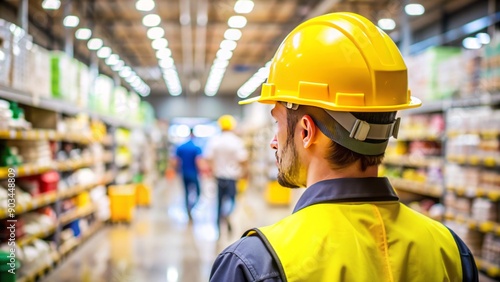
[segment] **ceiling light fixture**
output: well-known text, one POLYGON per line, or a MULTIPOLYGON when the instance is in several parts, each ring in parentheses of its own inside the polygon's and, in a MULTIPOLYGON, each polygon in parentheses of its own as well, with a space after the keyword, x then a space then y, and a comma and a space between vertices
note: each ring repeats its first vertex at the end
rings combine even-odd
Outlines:
POLYGON ((479 41, 481 44, 486 45, 490 43, 491 41, 491 39, 488 33, 478 33, 476 36, 476 37, 479 41))
POLYGON ((102 58, 104 59, 109 57, 112 53, 112 51, 110 47, 104 46, 105 47, 101 47, 97 52, 97 57, 102 58))
POLYGON ((96 50, 100 49, 103 45, 103 41, 101 39, 97 38, 91 38, 87 43, 87 47, 88 45, 89 50, 96 50))
POLYGON ((233 52, 228 50, 220 49, 219 49, 216 54, 216 58, 224 60, 230 60, 232 58, 233 54, 233 52))
POLYGON ((77 26, 78 26, 79 22, 79 18, 77 16, 71 15, 69 15, 64 18, 63 23, 64 26, 69 28, 73 28, 77 26))
POLYGON ((236 29, 227 29, 224 34, 224 38, 228 40, 238 41, 241 37, 242 36, 242 32, 240 30, 236 29))
POLYGON ((254 5, 253 1, 247 0, 239 0, 235 3, 234 10, 235 12, 240 14, 244 14, 249 13, 253 10, 254 6, 254 5))
POLYGON ((75 37, 80 40, 86 40, 90 39, 92 35, 92 31, 90 29, 86 28, 79 28, 75 33, 75 37))
POLYGON ((42 3, 42 8, 48 10, 56 10, 60 8, 61 4, 62 3, 58 0, 44 0, 42 3))
POLYGON ((228 21, 228 26, 231 28, 241 28, 245 27, 247 23, 247 19, 243 16, 238 15, 234 16, 231 16, 228 21))
POLYGON ((166 48, 162 48, 164 49, 159 49, 156 53, 156 57, 159 59, 165 59, 171 56, 172 53, 170 49, 166 48))
POLYGON ((271 62, 267 62, 265 66, 261 68, 246 82, 237 90, 237 93, 238 97, 243 98, 241 99, 246 98, 252 94, 268 77, 270 69, 271 62))
POLYGON ((168 58, 164 58, 160 60, 159 61, 159 66, 164 69, 171 68, 174 66, 174 60, 170 57, 166 57, 168 58))
POLYGON ((469 49, 480 49, 482 45, 478 38, 474 37, 466 37, 462 42, 464 48, 469 49))
POLYGON ((232 40, 223 40, 220 45, 220 49, 222 49, 232 51, 237 47, 237 42, 232 40))
POLYGON ((383 18, 385 19, 381 19, 378 21, 378 25, 381 29, 386 30, 393 30, 396 26, 396 24, 394 20, 389 18, 383 18))
POLYGON ((147 12, 153 10, 155 7, 155 2, 152 0, 138 0, 135 5, 135 6, 138 11, 142 11, 147 12))
POLYGON ((163 37, 165 33, 164 29, 160 27, 151 27, 153 28, 149 28, 147 32, 147 36, 149 39, 154 40, 163 37))
POLYGON ((116 54, 111 54, 105 61, 105 63, 109 66, 111 66, 117 64, 119 60, 119 56, 116 54))
POLYGON ((151 44, 152 44, 152 48, 156 50, 163 49, 167 47, 168 45, 168 41, 164 38, 159 38, 154 40, 153 40, 151 44))
POLYGON ((423 5, 419 4, 409 4, 404 7, 406 14, 410 15, 411 16, 416 16, 421 15, 425 13, 425 9, 423 5))
POLYGON ((161 22, 161 17, 156 14, 149 14, 145 16, 144 17, 142 21, 143 25, 147 27, 151 27, 158 26, 161 22))

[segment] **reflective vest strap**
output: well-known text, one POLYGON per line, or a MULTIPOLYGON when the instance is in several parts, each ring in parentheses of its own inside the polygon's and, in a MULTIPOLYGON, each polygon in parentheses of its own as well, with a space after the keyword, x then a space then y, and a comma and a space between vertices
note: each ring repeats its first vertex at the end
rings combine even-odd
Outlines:
POLYGON ((471 252, 463 241, 449 228, 448 228, 454 239, 458 247, 461 259, 462 271, 463 282, 478 282, 478 272, 476 264, 473 256, 471 252))
POLYGON ((251 236, 255 236, 259 237, 262 242, 263 242, 266 248, 269 252, 276 263, 277 265, 281 280, 285 282, 287 282, 287 278, 284 271, 282 264, 278 256, 268 240, 267 239, 265 235, 258 228, 254 228, 245 232, 242 237, 251 236))

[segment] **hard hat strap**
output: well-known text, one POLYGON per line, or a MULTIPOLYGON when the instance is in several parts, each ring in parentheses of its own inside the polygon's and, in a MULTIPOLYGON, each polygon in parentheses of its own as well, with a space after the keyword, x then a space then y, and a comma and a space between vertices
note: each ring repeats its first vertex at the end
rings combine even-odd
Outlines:
POLYGON ((384 153, 386 148, 389 141, 388 139, 380 143, 370 143, 361 141, 350 137, 350 132, 348 131, 334 119, 330 122, 326 123, 322 121, 319 121, 313 118, 315 123, 323 134, 324 134, 331 139, 336 143, 352 151, 364 155, 373 156, 380 155, 384 153))
POLYGON ((399 131, 400 118, 398 118, 391 123, 387 124, 373 124, 357 119, 355 116, 348 112, 342 112, 325 110, 328 114, 340 124, 343 128, 349 132, 349 137, 361 141, 368 139, 377 140, 387 140, 392 136, 397 139, 398 129, 399 131))

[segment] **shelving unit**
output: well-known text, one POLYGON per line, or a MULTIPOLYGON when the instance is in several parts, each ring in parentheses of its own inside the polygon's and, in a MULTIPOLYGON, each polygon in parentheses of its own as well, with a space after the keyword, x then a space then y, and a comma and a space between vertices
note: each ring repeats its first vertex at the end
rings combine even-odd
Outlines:
MULTIPOLYGON (((50 161, 25 163, 19 165, 0 167, 0 181, 7 178, 9 174, 9 168, 15 168, 15 179, 23 179, 27 177, 37 177, 43 173, 58 172, 61 178, 76 171, 81 169, 94 167, 95 171, 100 171, 101 176, 95 182, 74 185, 62 190, 56 190, 45 192, 33 197, 31 201, 17 204, 15 211, 16 217, 22 217, 27 214, 36 212, 42 208, 51 207, 55 212, 57 219, 53 224, 45 227, 33 234, 27 234, 17 239, 18 252, 38 240, 47 240, 55 242, 56 249, 52 249, 51 263, 41 265, 25 273, 18 277, 18 281, 35 281, 43 276, 103 226, 104 221, 96 215, 99 206, 92 202, 72 209, 66 212, 61 211, 63 203, 71 199, 76 199, 84 194, 89 194, 96 188, 110 185, 115 183, 119 166, 130 167, 136 160, 131 158, 125 166, 116 162, 116 150, 118 146, 114 134, 118 130, 136 131, 140 134, 148 135, 150 129, 144 126, 116 118, 94 113, 88 110, 77 107, 67 102, 46 98, 36 98, 28 93, 0 86, 0 99, 16 102, 26 111, 26 119, 32 123, 32 129, 0 128, 0 142, 11 142, 5 144, 17 144, 17 142, 49 142, 61 150, 70 143, 74 149, 88 151, 85 155, 62 160, 55 159, 55 153, 50 161), (83 113, 86 123, 96 121, 104 123, 108 136, 96 135, 88 131, 66 131, 60 128, 60 123, 67 118, 77 117, 81 119, 83 113), (90 228, 79 236, 63 242, 61 240, 63 230, 77 221, 87 218, 93 223, 90 228), (30 119, 37 115, 37 120, 30 119)), ((0 207, 0 220, 6 220, 8 216, 7 208, 0 207)), ((131 171, 130 176, 123 184, 129 183, 134 179, 131 171)), ((144 147, 150 146, 145 142, 144 147)))

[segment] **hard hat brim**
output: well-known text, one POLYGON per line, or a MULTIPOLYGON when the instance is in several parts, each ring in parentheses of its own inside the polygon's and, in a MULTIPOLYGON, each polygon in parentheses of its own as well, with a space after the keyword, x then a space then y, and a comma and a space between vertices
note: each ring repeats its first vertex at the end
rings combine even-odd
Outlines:
POLYGON ((237 102, 241 105, 244 105, 256 102, 267 104, 273 104, 277 102, 289 102, 301 105, 309 105, 335 111, 358 112, 386 112, 395 111, 414 108, 420 107, 422 103, 420 99, 411 95, 410 102, 406 104, 377 106, 361 106, 357 107, 355 106, 339 107, 333 103, 325 102, 318 103, 317 101, 312 104, 306 101, 302 101, 296 98, 288 100, 285 96, 278 100, 274 98, 270 98, 259 96, 247 99, 237 102))

